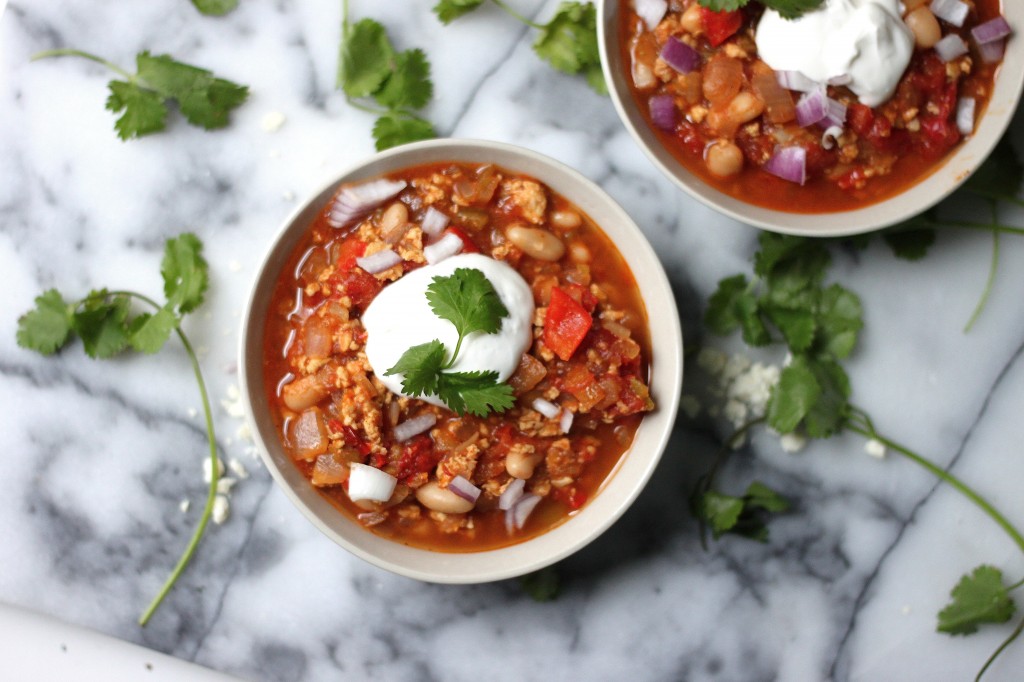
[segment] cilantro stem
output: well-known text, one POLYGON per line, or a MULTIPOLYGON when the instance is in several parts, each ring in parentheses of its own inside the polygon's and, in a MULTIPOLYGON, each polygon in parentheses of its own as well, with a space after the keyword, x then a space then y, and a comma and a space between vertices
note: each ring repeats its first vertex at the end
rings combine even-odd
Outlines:
POLYGON ((119 74, 131 82, 134 82, 135 76, 113 63, 107 60, 87 52, 75 49, 66 48, 41 51, 31 56, 30 61, 35 61, 46 58, 66 56, 75 56, 87 59, 102 65, 119 74))
POLYGON ((492 2, 503 10, 508 14, 524 24, 536 29, 543 29, 545 26, 532 21, 515 10, 505 2, 502 0, 492 0, 492 2))
MULTIPOLYGON (((138 620, 139 626, 145 626, 172 588, 192 558, 211 517, 216 495, 219 476, 219 465, 212 413, 208 394, 197 355, 187 336, 181 328, 180 323, 175 325, 174 330, 188 354, 193 372, 198 385, 202 403, 209 448, 211 468, 211 478, 205 506, 199 521, 187 546, 168 578, 138 620)), ((159 311, 164 307, 145 295, 132 291, 114 291, 105 293, 102 297, 124 295, 141 301, 159 311)), ((79 305, 100 296, 96 295, 81 300, 79 305)))
MULTIPOLYGON (((998 268, 1000 251, 1000 240, 998 231, 993 230, 992 236, 993 240, 993 248, 989 271, 986 283, 981 296, 973 312, 964 329, 964 333, 968 333, 973 327, 986 305, 988 301, 994 286, 994 282, 998 268)), ((997 210, 995 202, 991 201, 991 208, 994 226, 997 219, 997 210)))
POLYGON ((977 230, 990 231, 998 233, 1007 233, 1019 235, 1024 235, 1024 228, 1005 225, 996 222, 990 223, 982 223, 970 221, 952 220, 931 222, 931 227, 942 227, 946 226, 977 230))
POLYGON ((936 465, 930 461, 907 448, 879 434, 870 426, 863 426, 847 421, 846 428, 865 437, 875 439, 914 462, 954 488, 983 511, 1004 530, 1019 548, 1024 552, 1024 536, 997 510, 981 495, 967 485, 954 475, 936 465))
POLYGON ((1023 619, 1011 633, 989 657, 977 674, 975 678, 975 682, 979 682, 987 670, 1000 654, 1019 637, 1024 630, 1024 619, 1023 619))

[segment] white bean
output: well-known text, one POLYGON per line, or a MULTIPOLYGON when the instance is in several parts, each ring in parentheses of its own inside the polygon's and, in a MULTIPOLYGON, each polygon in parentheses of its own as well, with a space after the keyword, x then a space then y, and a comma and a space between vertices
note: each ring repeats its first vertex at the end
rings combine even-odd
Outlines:
POLYGON ((708 146, 705 156, 705 162, 709 172, 718 177, 729 177, 738 173, 742 169, 744 160, 743 153, 736 144, 726 140, 720 140, 708 146))
POLYGON ((532 477, 536 466, 542 458, 541 454, 524 452, 519 450, 514 450, 506 456, 506 469, 510 476, 517 478, 526 480, 532 477))
POLYGON ((400 202, 394 202, 382 214, 380 220, 380 228, 383 233, 391 232, 399 227, 408 221, 408 210, 404 203, 400 202))
POLYGON ((561 240, 554 234, 545 230, 517 225, 513 225, 506 230, 506 236, 511 242, 529 256, 541 260, 553 262, 558 260, 564 255, 565 247, 561 240))
POLYGON ((570 243, 569 248, 570 259, 575 263, 583 264, 591 262, 592 256, 588 247, 580 241, 575 241, 570 243))
POLYGON ((907 14, 904 21, 914 35, 916 47, 920 49, 930 49, 942 38, 941 28, 934 14, 925 6, 921 6, 907 14))
POLYGON ((450 514, 465 513, 473 509, 475 504, 442 487, 435 481, 431 481, 416 489, 416 497, 418 501, 430 510, 450 514))
POLYGON ((550 222, 556 227, 569 230, 579 227, 582 221, 581 216, 576 211, 568 210, 559 210, 552 213, 550 217, 550 222))

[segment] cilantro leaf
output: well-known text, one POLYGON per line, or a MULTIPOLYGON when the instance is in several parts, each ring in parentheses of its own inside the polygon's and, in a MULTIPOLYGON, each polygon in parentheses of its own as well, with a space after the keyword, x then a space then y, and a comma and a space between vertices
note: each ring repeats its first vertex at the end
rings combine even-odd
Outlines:
POLYGON ((734 528, 744 508, 744 504, 742 498, 725 495, 714 491, 708 491, 700 499, 700 512, 701 516, 711 529, 713 537, 717 539, 734 528))
POLYGON ((1024 178, 1024 168, 1007 134, 1001 140, 987 159, 965 182, 964 188, 973 193, 992 199, 1007 199, 1016 200, 1024 178))
MULTIPOLYGON (((794 19, 809 11, 817 9, 825 0, 758 0, 767 8, 776 10, 783 18, 794 19)), ((732 11, 746 6, 750 0, 698 0, 701 5, 715 11, 732 11)))
POLYGON ((447 24, 460 17, 476 9, 482 5, 484 0, 440 0, 432 9, 442 23, 447 24))
POLYGON ((432 310, 439 318, 450 321, 455 326, 460 338, 477 331, 490 334, 500 331, 502 318, 507 317, 509 313, 493 286, 481 270, 473 268, 457 268, 452 275, 434 277, 427 289, 426 296, 432 310))
POLYGON ((807 361, 807 365, 814 377, 820 392, 805 416, 804 423, 807 434, 813 438, 827 438, 835 434, 842 426, 848 414, 848 401, 850 394, 849 379, 844 369, 836 362, 830 359, 815 358, 807 361))
POLYGON ((786 512, 790 509, 790 501, 766 485, 758 481, 754 481, 748 487, 744 494, 745 499, 748 507, 762 509, 769 512, 776 513, 786 512))
POLYGON ((502 412, 513 406, 515 399, 511 386, 506 383, 498 383, 496 371, 474 371, 472 372, 443 372, 438 375, 437 395, 454 411, 461 416, 466 412, 485 418, 491 411, 502 412))
POLYGON ((391 73, 395 52, 384 27, 379 22, 366 18, 354 24, 345 24, 339 61, 338 84, 349 97, 357 98, 370 96, 377 92, 391 73))
POLYGON ((769 318, 782 334, 792 352, 802 352, 807 350, 813 342, 817 328, 817 322, 812 311, 802 308, 795 309, 774 305, 768 305, 763 308, 769 318))
POLYGON ((154 314, 146 313, 137 316, 130 322, 128 331, 129 337, 128 341, 132 348, 140 352, 151 354, 158 352, 166 343, 178 323, 178 319, 172 310, 165 307, 161 309, 154 314))
POLYGON ((537 571, 519 577, 519 583, 524 591, 536 602, 549 602, 557 598, 560 590, 560 576, 557 570, 552 566, 548 566, 537 571))
POLYGON ((201 255, 202 244, 196 235, 189 233, 184 233, 167 241, 161 267, 164 284, 164 292, 171 310, 176 309, 183 313, 191 312, 202 303, 208 284, 208 265, 201 255))
POLYGON ((952 601, 939 612, 937 630, 954 635, 967 635, 976 632, 981 623, 1004 623, 1012 617, 1016 607, 1002 581, 1002 572, 996 568, 985 564, 975 568, 970 575, 964 575, 951 592, 952 601))
POLYGON ((738 302, 739 298, 745 295, 750 297, 747 278, 741 274, 720 280, 716 290, 709 299, 709 304, 704 316, 705 323, 712 332, 719 335, 727 335, 739 327, 738 302))
POLYGON ((733 11, 747 5, 750 0, 699 0, 699 4, 713 11, 733 11))
POLYGON ((238 0, 192 0, 193 5, 204 15, 215 16, 222 16, 228 14, 238 6, 238 0))
POLYGON ((403 374, 403 391, 411 396, 430 395, 438 393, 438 378, 445 361, 446 349, 440 341, 435 339, 427 343, 411 347, 401 356, 396 364, 385 372, 385 376, 403 374))
POLYGON ((859 333, 863 326, 862 307, 858 295, 835 283, 823 291, 819 301, 817 313, 818 334, 815 341, 815 346, 819 353, 824 353, 838 359, 843 359, 849 356, 855 346, 859 333))
POLYGON ((106 101, 106 108, 114 113, 125 112, 115 121, 115 129, 122 140, 126 140, 139 137, 161 131, 165 129, 168 110, 163 98, 157 93, 140 87, 136 84, 112 79, 108 84, 110 94, 106 101))
POLYGON ((597 26, 596 7, 591 3, 563 2, 557 9, 555 14, 549 22, 541 28, 534 45, 535 52, 557 70, 570 74, 585 73, 591 86, 595 85, 595 73, 601 70, 597 36, 597 26))
POLYGON ((130 301, 128 296, 123 294, 111 295, 105 290, 99 290, 91 293, 83 302, 80 309, 73 315, 73 329, 83 341, 85 352, 92 358, 110 358, 127 347, 129 339, 129 331, 127 323, 130 301))
POLYGON ((806 357, 801 355, 793 358, 792 362, 781 371, 779 381, 773 389, 767 408, 768 422, 772 429, 784 434, 794 431, 820 397, 822 390, 818 383, 806 357))
POLYGON ((404 144, 417 141, 437 137, 436 132, 430 123, 421 119, 393 113, 389 113, 377 119, 372 132, 375 142, 376 149, 380 151, 404 144))
POLYGON ((934 213, 930 211, 910 219, 884 232, 883 238, 896 257, 910 261, 914 261, 922 259, 936 240, 936 230, 931 226, 934 222, 934 213))
POLYGON ((786 512, 791 506, 786 498, 762 483, 754 480, 741 497, 726 495, 713 490, 706 491, 699 500, 698 514, 712 531, 712 535, 716 540, 728 532, 761 542, 767 541, 769 534, 766 523, 768 514, 786 512))
POLYGON ((67 341, 72 330, 72 310, 56 289, 49 289, 35 299, 36 307, 19 318, 16 338, 19 346, 36 351, 44 355, 51 355, 61 348, 67 341))
POLYGON ((139 80, 165 98, 177 100, 181 112, 191 124, 208 129, 222 128, 228 124, 230 111, 242 104, 248 98, 248 88, 214 76, 210 71, 174 60, 168 55, 152 55, 148 51, 138 54, 136 60, 139 80))
POLYGON ((412 49, 400 53, 395 57, 393 69, 381 89, 374 96, 380 104, 392 110, 409 108, 416 109, 424 107, 433 96, 433 85, 430 79, 430 65, 424 52, 420 49, 412 49))

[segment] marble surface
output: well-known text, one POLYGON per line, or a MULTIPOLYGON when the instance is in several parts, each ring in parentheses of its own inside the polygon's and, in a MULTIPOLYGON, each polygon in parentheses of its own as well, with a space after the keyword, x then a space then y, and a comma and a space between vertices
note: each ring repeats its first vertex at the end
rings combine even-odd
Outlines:
MULTIPOLYGON (((386 679, 967 680, 1011 629, 1008 624, 956 639, 934 632, 934 616, 959 576, 981 562, 997 565, 1014 581, 1024 575, 1024 557, 1002 532, 959 496, 902 458, 870 458, 860 437, 841 437, 788 454, 771 434, 761 433, 732 459, 721 482, 737 490, 756 477, 792 496, 797 508, 772 524, 769 544, 727 538, 702 551, 684 496, 730 428, 720 420, 682 418, 656 475, 633 508, 600 539, 562 564, 563 594, 553 603, 535 604, 514 581, 469 587, 427 585, 385 573, 341 551, 301 517, 258 464, 231 408, 240 310, 260 254, 298 199, 372 150, 370 117, 349 106, 333 87, 342 3, 241 0, 240 9, 223 19, 203 18, 184 0, 121 3, 78 0, 11 0, 0 20, 0 268, 0 427, 6 447, 0 462, 0 600, 250 680, 386 679), (159 262, 164 239, 187 228, 202 236, 213 274, 208 302, 185 327, 200 350, 215 405, 221 455, 243 462, 251 474, 233 489, 229 521, 210 529, 192 566, 147 628, 134 623, 186 543, 203 498, 204 430, 185 354, 173 343, 160 355, 94 363, 75 348, 48 360, 15 346, 16 319, 45 287, 82 295, 94 284, 160 293, 159 262), (223 132, 202 132, 174 117, 166 134, 120 143, 104 105, 108 75, 98 65, 71 59, 28 62, 31 53, 58 46, 91 50, 126 66, 143 49, 167 53, 252 87, 252 97, 223 132), (277 111, 287 119, 279 131, 267 132, 263 123, 277 111)), ((992 248, 986 234, 949 232, 922 263, 898 262, 877 239, 866 251, 836 250, 833 276, 863 297, 866 325, 859 348, 849 364, 855 401, 873 416, 880 431, 953 468, 1020 524, 1024 522, 1024 418, 1023 240, 1006 236, 991 300, 972 332, 962 331, 985 284, 992 248)), ((491 5, 447 28, 432 18, 428 2, 351 0, 352 17, 373 16, 386 24, 398 48, 424 47, 432 60, 437 88, 428 116, 444 135, 513 141, 569 163, 603 186, 631 213, 662 255, 679 300, 688 342, 739 352, 736 343, 704 336, 699 321, 702 305, 720 277, 747 270, 759 233, 696 204, 659 176, 621 127, 609 99, 593 94, 581 80, 556 74, 532 55, 532 34, 491 5)), ((989 680, 1020 680, 1024 645, 1017 645, 991 669, 989 680)), ((556 0, 513 0, 526 16, 547 19, 556 0)), ((690 363, 686 390, 699 393, 700 372, 690 363)), ((1019 209, 1006 219, 1024 225, 1019 209)))

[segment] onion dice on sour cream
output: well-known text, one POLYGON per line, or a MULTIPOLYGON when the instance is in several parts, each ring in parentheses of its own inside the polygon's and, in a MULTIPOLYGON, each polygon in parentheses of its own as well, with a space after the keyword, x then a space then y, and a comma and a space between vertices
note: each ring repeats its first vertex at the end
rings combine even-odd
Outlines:
POLYGON ((775 10, 766 10, 757 28, 756 41, 759 56, 775 71, 796 71, 819 83, 826 83, 831 79, 842 78, 863 104, 873 107, 880 105, 891 97, 910 61, 914 47, 914 36, 901 17, 898 0, 827 0, 820 8, 792 20, 783 19, 775 10))
MULTIPOLYGON (((499 382, 507 380, 516 370, 522 356, 533 342, 532 326, 534 307, 532 291, 521 275, 505 263, 480 254, 460 254, 411 271, 382 290, 363 313, 362 322, 367 332, 366 356, 377 378, 393 393, 402 395, 402 375, 383 376, 409 348, 437 339, 443 343, 450 354, 457 344, 458 336, 455 326, 447 320, 438 317, 430 307, 425 292, 435 276, 450 276, 458 268, 479 269, 490 282, 510 314, 502 320, 501 329, 495 334, 475 332, 465 337, 452 371, 497 371, 499 382)), ((444 408, 446 404, 435 396, 420 396, 422 400, 444 408)))

